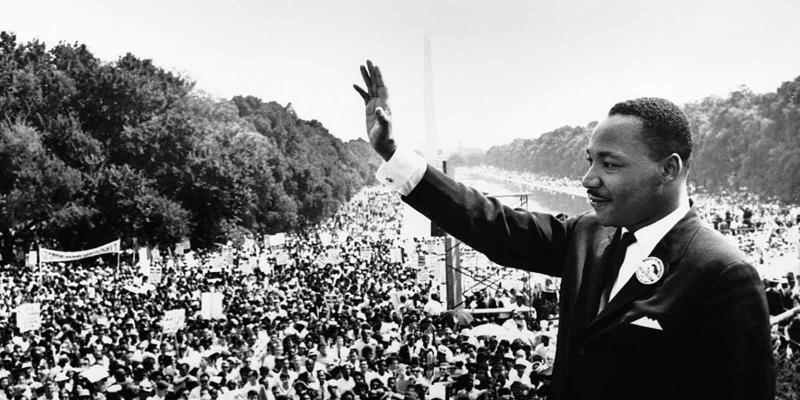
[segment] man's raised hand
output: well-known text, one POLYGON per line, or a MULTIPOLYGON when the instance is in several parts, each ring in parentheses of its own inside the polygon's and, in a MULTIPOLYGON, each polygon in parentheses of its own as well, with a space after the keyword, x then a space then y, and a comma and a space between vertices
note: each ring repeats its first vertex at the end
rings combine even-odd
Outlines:
POLYGON ((362 65, 360 69, 366 87, 366 91, 357 85, 353 85, 354 89, 359 93, 365 102, 366 118, 366 127, 369 140, 373 148, 383 159, 388 161, 394 153, 396 149, 396 145, 392 137, 391 130, 391 113, 388 104, 388 91, 384 83, 379 67, 375 65, 368 59, 366 66, 362 65))

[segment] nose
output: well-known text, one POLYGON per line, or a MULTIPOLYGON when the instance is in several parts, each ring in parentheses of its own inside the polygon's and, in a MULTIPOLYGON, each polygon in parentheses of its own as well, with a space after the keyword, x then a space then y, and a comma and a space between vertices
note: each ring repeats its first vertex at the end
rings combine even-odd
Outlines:
POLYGON ((600 179, 597 175, 594 170, 594 166, 593 165, 588 168, 581 181, 582 186, 588 189, 592 188, 596 188, 600 187, 601 183, 600 179))

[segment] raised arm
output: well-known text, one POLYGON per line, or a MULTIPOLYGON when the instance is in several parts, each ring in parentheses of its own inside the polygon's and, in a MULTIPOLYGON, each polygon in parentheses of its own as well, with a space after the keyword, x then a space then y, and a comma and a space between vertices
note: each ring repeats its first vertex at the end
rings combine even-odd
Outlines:
POLYGON ((404 195, 403 200, 419 211, 455 237, 488 256, 493 261, 499 264, 553 275, 560 276, 566 249, 567 225, 551 215, 507 207, 498 201, 455 181, 426 164, 422 158, 405 149, 399 150, 393 136, 388 99, 388 91, 379 68, 371 62, 360 68, 366 89, 353 85, 366 104, 366 129, 372 147, 386 161, 378 172, 379 179, 388 183, 404 195))

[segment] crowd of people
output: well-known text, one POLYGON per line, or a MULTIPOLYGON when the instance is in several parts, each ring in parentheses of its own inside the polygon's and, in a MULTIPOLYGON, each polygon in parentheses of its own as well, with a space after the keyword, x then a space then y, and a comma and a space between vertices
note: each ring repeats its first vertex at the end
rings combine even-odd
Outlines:
POLYGON ((0 273, 0 399, 178 399, 327 400, 346 399, 545 398, 555 353, 557 324, 551 322, 555 308, 555 283, 526 281, 524 288, 491 286, 473 289, 463 301, 469 307, 505 309, 493 313, 446 312, 442 282, 431 268, 419 266, 430 243, 401 237, 398 196, 367 188, 324 224, 278 240, 250 240, 209 251, 194 251, 151 259, 148 269, 124 252, 118 262, 115 254, 70 263, 45 263, 35 267, 7 264, 0 273), (33 303, 40 305, 40 324, 33 330, 20 331, 21 305, 33 303), (186 318, 176 331, 167 328, 165 313, 183 309, 186 318), (207 293, 222 294, 222 309, 209 313, 204 299, 207 293))
MULTIPOLYGON (((461 304, 468 309, 502 309, 489 312, 447 311, 442 266, 430 267, 445 244, 440 240, 404 238, 401 233, 401 203, 397 196, 377 189, 365 189, 328 221, 305 231, 265 240, 251 238, 216 249, 153 257, 148 268, 125 253, 67 263, 44 263, 35 267, 7 264, 0 273, 0 399, 192 399, 307 400, 468 399, 546 399, 557 342, 557 279, 536 280, 528 276, 512 276, 517 285, 492 284, 465 267, 464 278, 473 282, 461 304), (38 303, 41 323, 34 330, 20 331, 18 306, 38 303), (185 318, 177 329, 168 329, 163 317, 168 310, 184 310, 185 318), (222 309, 209 315, 204 299, 206 293, 222 294, 222 309), (153 269, 161 273, 154 282, 153 269)), ((712 224, 761 265, 773 255, 795 251, 800 210, 733 196, 724 199, 699 195, 692 196, 703 219, 712 224)), ((800 288, 792 272, 782 276, 765 276, 770 313, 775 316, 800 308, 800 288)), ((775 323, 776 356, 800 356, 800 315, 775 323)))

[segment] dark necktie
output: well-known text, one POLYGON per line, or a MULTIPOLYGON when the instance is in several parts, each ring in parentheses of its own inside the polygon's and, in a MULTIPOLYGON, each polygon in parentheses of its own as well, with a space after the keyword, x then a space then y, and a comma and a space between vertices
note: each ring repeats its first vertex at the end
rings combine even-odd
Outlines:
POLYGON ((608 303, 611 291, 618 276, 620 268, 625 258, 628 247, 636 241, 635 236, 630 231, 626 231, 614 246, 605 266, 603 289, 599 304, 598 313, 599 315, 608 303))

